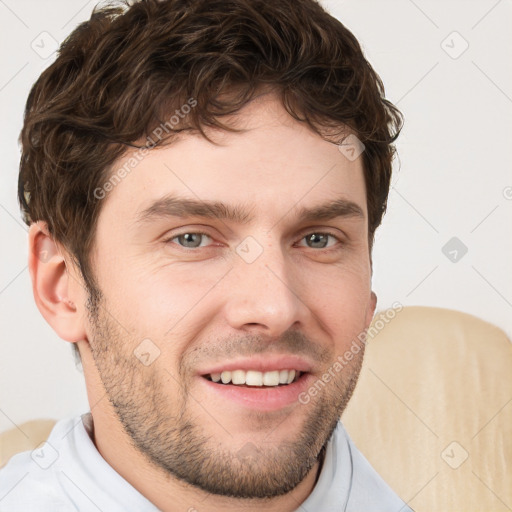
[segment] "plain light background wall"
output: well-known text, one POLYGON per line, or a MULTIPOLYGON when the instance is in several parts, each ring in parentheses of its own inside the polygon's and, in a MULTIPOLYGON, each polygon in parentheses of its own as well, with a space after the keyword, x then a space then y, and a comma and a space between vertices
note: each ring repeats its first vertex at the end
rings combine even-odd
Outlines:
MULTIPOLYGON (((461 310, 494 323, 512 337, 512 168, 512 68, 509 64, 512 46, 512 0, 445 1, 429 0, 326 0, 322 3, 358 37, 368 58, 385 83, 387 97, 403 111, 406 123, 397 144, 398 152, 387 214, 377 234, 373 256, 374 268, 373 287, 379 297, 378 309, 383 309, 398 301, 405 305, 427 305, 461 310)), ((81 413, 89 409, 82 372, 74 364, 70 344, 59 339, 42 317, 34 304, 27 264, 27 229, 21 219, 16 198, 19 151, 17 140, 22 124, 23 109, 31 84, 54 59, 51 53, 78 23, 88 18, 96 1, 71 0, 33 1, 0 0, 0 36, 2 63, 0 70, 1 139, 0 208, 1 263, 0 270, 1 353, 0 364, 0 432, 32 418, 60 418, 81 413)))

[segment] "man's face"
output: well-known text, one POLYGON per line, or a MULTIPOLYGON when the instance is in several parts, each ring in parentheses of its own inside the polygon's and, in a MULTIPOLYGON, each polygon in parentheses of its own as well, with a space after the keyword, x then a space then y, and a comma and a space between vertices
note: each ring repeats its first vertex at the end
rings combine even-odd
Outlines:
MULTIPOLYGON (((374 310, 367 236, 366 197, 361 158, 351 162, 337 148, 288 116, 277 101, 270 97, 254 101, 238 115, 238 124, 248 130, 243 133, 210 132, 220 147, 189 133, 167 147, 153 150, 109 193, 99 219, 93 255, 95 274, 103 296, 99 307, 91 316, 88 337, 95 365, 117 417, 134 444, 160 470, 211 493, 242 497, 278 496, 296 487, 315 464, 353 390, 362 363, 363 349, 340 371, 332 371, 333 364, 369 324, 374 310), (198 203, 195 213, 185 213, 192 203, 169 202, 150 207, 166 196, 198 203), (314 215, 317 208, 338 201, 335 215, 314 215), (316 384, 316 393, 306 405, 297 399, 316 384), (207 203, 225 204, 208 216, 207 203), (331 368, 331 378, 320 386, 321 376, 331 368)), ((112 168, 115 173, 134 155, 130 152, 112 168)))

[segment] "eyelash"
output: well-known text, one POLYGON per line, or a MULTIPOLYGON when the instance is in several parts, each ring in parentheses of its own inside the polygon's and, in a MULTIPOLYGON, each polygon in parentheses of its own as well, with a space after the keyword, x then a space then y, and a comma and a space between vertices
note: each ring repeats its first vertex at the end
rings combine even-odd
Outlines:
MULTIPOLYGON (((176 234, 169 238, 163 241, 166 244, 171 244, 171 242, 177 238, 186 234, 198 235, 202 235, 207 237, 213 239, 211 236, 206 233, 197 231, 184 231, 184 232, 176 234)), ((326 235, 330 236, 336 240, 339 244, 343 244, 343 241, 338 236, 331 232, 327 231, 312 231, 302 236, 299 240, 300 241, 313 234, 320 235, 326 235)), ((204 247, 199 246, 194 248, 189 248, 178 245, 180 244, 175 244, 182 250, 189 252, 196 251, 204 247)), ((321 250, 325 252, 334 250, 339 249, 339 247, 334 246, 330 247, 317 249, 315 249, 319 251, 321 250)), ((307 248, 315 250, 314 248, 305 247, 307 248)))

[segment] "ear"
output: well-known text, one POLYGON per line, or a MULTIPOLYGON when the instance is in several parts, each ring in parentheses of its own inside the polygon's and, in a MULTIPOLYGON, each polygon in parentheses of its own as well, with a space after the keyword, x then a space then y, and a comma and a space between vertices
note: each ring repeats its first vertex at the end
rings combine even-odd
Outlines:
POLYGON ((376 295, 372 290, 369 303, 366 315, 366 326, 365 324, 366 329, 368 329, 373 319, 377 303, 377 297, 376 295))
POLYGON ((34 298, 40 312, 59 337, 70 342, 76 342, 87 338, 83 320, 83 309, 87 295, 80 278, 76 274, 70 263, 70 257, 60 244, 56 243, 49 234, 46 223, 41 220, 32 224, 29 229, 29 256, 28 265, 31 278, 34 298), (68 263, 64 258, 68 256, 68 263))

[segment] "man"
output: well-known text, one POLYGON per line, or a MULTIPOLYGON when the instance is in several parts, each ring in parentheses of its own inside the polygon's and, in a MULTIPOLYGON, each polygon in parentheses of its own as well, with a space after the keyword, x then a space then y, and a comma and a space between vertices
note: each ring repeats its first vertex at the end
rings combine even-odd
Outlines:
POLYGON ((312 0, 147 0, 128 6, 98 9, 64 41, 57 59, 39 78, 29 96, 22 136, 19 197, 29 229, 29 265, 37 308, 59 336, 79 349, 91 412, 57 423, 42 451, 15 455, 0 473, 0 510, 47 511, 294 511, 410 511, 376 473, 351 441, 339 420, 353 392, 362 363, 365 334, 377 305, 371 286, 371 252, 374 234, 385 210, 395 141, 401 127, 401 114, 384 97, 382 83, 364 57, 354 36, 312 0), (358 339, 362 350, 344 365, 335 362, 358 339))

